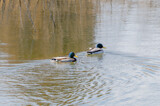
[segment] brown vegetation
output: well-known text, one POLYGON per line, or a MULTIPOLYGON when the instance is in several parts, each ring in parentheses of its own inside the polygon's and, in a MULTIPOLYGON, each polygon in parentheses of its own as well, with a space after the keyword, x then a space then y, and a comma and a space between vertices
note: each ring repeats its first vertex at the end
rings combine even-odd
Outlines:
POLYGON ((78 52, 86 49, 93 38, 94 29, 95 11, 97 11, 97 5, 96 1, 86 0, 0 0, 0 12, 1 10, 0 17, 0 32, 1 32, 0 36, 3 42, 8 43, 8 46, 4 48, 7 53, 15 55, 11 57, 14 59, 16 58, 27 59, 33 59, 48 58, 54 56, 61 55, 65 55, 71 51, 78 52))

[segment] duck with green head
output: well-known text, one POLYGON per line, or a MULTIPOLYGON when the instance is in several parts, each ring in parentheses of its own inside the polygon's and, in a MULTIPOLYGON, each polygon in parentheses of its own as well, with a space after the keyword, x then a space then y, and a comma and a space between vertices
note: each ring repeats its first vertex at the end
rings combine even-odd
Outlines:
POLYGON ((102 48, 106 48, 104 47, 103 46, 101 43, 98 43, 95 48, 90 48, 87 52, 87 54, 99 54, 104 52, 102 48))
POLYGON ((79 57, 77 56, 76 56, 74 52, 70 52, 69 55, 69 57, 53 57, 51 60, 51 62, 74 62, 78 60, 74 57, 79 57))

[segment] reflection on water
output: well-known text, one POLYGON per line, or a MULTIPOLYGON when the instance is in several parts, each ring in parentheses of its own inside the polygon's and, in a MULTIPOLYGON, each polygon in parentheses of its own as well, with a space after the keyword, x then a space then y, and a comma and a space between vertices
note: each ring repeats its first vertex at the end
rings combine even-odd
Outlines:
POLYGON ((3 15, 2 22, 0 25, 0 32, 1 42, 7 43, 6 47, 2 50, 14 56, 9 59, 15 60, 16 59, 39 59, 50 58, 53 56, 64 55, 68 55, 68 53, 72 51, 77 52, 81 51, 89 47, 88 45, 92 44, 94 29, 95 19, 95 15, 96 8, 92 9, 94 4, 93 2, 87 1, 68 1, 68 3, 63 0, 60 1, 56 0, 46 1, 42 0, 38 2, 28 0, 28 2, 24 0, 24 2, 20 3, 17 1, 6 1, 5 4, 8 9, 3 10, 1 7, 1 11, 4 11, 3 15), (17 3, 17 7, 13 6, 17 3), (44 5, 44 8, 40 7, 44 5))
POLYGON ((1 5, 1 15, 3 15, 2 21, 0 25, 0 92, 0 103, 10 105, 92 105, 123 105, 148 105, 159 106, 160 73, 159 44, 159 13, 160 2, 157 0, 121 0, 117 1, 113 0, 99 1, 92 1, 88 0, 84 1, 51 1, 32 1, 28 2, 23 0, 20 8, 19 2, 13 2, 5 1, 6 5, 1 5), (74 51, 78 54, 77 63, 64 63, 60 64, 56 63, 50 63, 49 58, 53 56, 68 55, 69 51, 74 51), (93 43, 101 42, 108 49, 104 49, 104 53, 99 55, 86 56, 85 50, 90 46, 94 46, 93 43), (10 9, 6 7, 10 5, 10 9), (14 3, 17 4, 14 8, 14 3), (52 6, 57 8, 51 8, 52 6), (19 16, 21 12, 21 17, 19 16))

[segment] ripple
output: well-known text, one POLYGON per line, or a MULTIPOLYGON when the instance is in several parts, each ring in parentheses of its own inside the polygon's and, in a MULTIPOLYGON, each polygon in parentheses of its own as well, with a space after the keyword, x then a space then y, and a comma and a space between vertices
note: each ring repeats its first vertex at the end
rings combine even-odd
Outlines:
POLYGON ((128 102, 132 103, 133 99, 131 95, 135 92, 141 92, 137 90, 142 88, 139 87, 145 83, 150 80, 154 81, 153 77, 158 79, 159 71, 159 61, 152 59, 138 58, 135 56, 130 56, 122 55, 118 53, 114 54, 107 53, 102 56, 94 56, 88 57, 88 61, 84 58, 78 57, 82 59, 76 63, 72 64, 52 64, 47 60, 41 60, 27 61, 24 63, 16 64, 9 64, 12 66, 6 70, 9 72, 3 72, 1 76, 5 76, 5 79, 8 78, 11 80, 4 80, 3 84, 6 83, 6 84, 2 86, 10 86, 10 89, 4 89, 4 93, 14 88, 14 92, 10 92, 10 95, 17 96, 18 99, 22 99, 23 101, 27 101, 31 104, 39 104, 43 103, 65 105, 77 105, 81 104, 86 105, 84 104, 95 105, 100 105, 104 103, 117 103, 128 102), (122 95, 121 99, 117 98, 122 95), (85 59, 86 63, 83 62, 85 59))

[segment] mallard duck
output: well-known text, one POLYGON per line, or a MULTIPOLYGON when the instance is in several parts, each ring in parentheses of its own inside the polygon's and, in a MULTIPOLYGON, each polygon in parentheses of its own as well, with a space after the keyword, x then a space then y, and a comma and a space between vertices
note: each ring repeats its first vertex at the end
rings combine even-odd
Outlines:
POLYGON ((75 62, 77 59, 73 57, 79 57, 77 56, 76 56, 74 52, 70 52, 69 55, 69 57, 53 57, 51 60, 51 62, 75 62))
POLYGON ((95 48, 90 48, 88 52, 87 50, 87 54, 98 54, 103 53, 103 49, 101 49, 106 47, 102 47, 104 46, 100 43, 98 43, 95 48))

